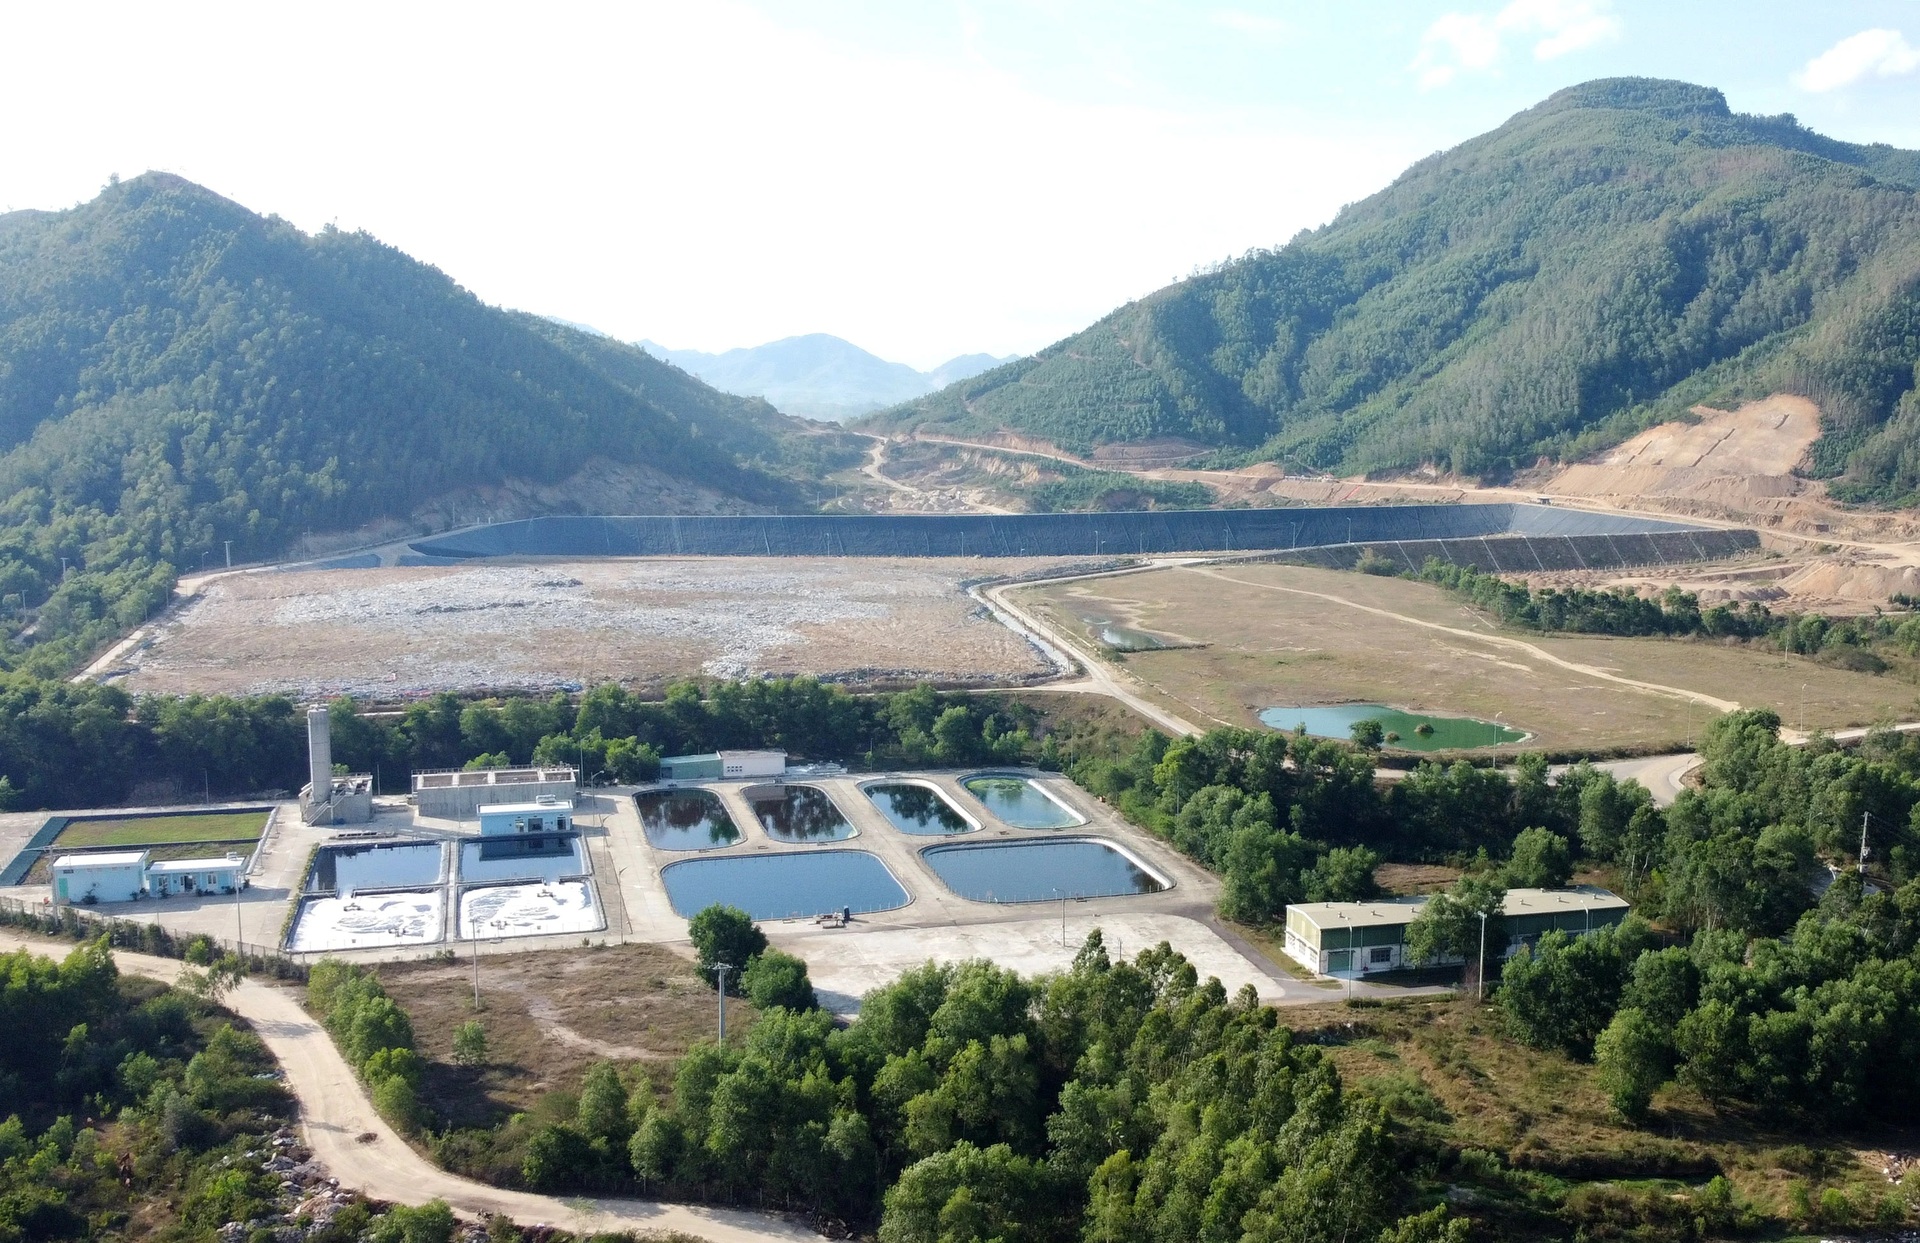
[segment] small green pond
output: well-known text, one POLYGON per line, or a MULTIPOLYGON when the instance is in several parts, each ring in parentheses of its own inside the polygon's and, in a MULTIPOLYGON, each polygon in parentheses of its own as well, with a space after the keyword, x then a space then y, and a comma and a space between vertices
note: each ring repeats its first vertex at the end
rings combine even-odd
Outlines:
POLYGON ((1389 747, 1415 751, 1432 751, 1477 748, 1518 742, 1528 736, 1522 731, 1479 719, 1406 712, 1379 704, 1360 703, 1318 707, 1272 707, 1258 713, 1263 724, 1287 733, 1303 726, 1311 736, 1348 740, 1353 724, 1365 720, 1378 720, 1389 737, 1389 747))

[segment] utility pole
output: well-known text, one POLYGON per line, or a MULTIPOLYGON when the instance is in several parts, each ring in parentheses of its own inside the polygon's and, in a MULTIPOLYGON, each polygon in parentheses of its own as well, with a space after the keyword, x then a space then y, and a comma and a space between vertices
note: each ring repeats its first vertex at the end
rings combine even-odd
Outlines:
POLYGON ((225 539, 223 542, 225 549, 225 563, 227 568, 231 568, 231 539, 225 539))
POLYGON ((717 973, 718 979, 718 1044, 724 1048, 726 1036, 725 1020, 726 1014, 726 990, 725 985, 726 973, 734 968, 731 964, 717 963, 711 969, 717 973))
POLYGON ((1484 997, 1484 968, 1486 937, 1486 927, 1487 913, 1483 909, 1480 913, 1480 933, 1479 962, 1476 980, 1476 1002, 1483 1001, 1484 997))
POLYGON ((1863 810, 1860 846, 1858 858, 1858 870, 1863 876, 1865 866, 1869 853, 1868 836, 1868 824, 1870 813, 1863 810))
POLYGON ((241 896, 244 880, 244 869, 236 871, 234 878, 234 890, 236 901, 236 939, 235 950, 236 954, 243 954, 244 934, 242 917, 241 896))
POLYGON ((474 1010, 479 1010, 481 1005, 480 996, 480 977, 478 947, 478 937, 473 935, 474 929, 469 929, 469 933, 472 947, 473 985, 473 994, 474 1010))
POLYGON ((1066 945, 1066 925, 1067 899, 1065 894, 1056 887, 1055 892, 1060 899, 1061 905, 1061 938, 1060 943, 1063 949, 1066 945))

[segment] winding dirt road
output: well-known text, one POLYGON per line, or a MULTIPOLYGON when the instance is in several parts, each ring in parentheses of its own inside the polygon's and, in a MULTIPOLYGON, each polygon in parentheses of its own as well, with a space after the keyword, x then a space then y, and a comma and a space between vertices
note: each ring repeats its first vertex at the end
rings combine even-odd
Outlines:
MULTIPOLYGON (((587 1198, 570 1200, 500 1189, 455 1176, 433 1165, 406 1143, 375 1112, 361 1084, 322 1027, 302 1006, 294 991, 248 979, 225 996, 224 1004, 249 1022, 279 1062, 288 1087, 300 1103, 302 1129, 313 1155, 340 1184, 378 1200, 418 1205, 439 1197, 464 1217, 479 1219, 501 1213, 524 1225, 547 1224, 579 1233, 633 1230, 682 1233, 717 1243, 820 1243, 822 1237, 788 1220, 769 1215, 642 1200, 587 1198)), ((180 976, 181 962, 115 949, 114 957, 121 970, 171 983, 180 976)), ((0 931, 0 951, 24 949, 57 957, 71 950, 72 942, 40 940, 0 931)))

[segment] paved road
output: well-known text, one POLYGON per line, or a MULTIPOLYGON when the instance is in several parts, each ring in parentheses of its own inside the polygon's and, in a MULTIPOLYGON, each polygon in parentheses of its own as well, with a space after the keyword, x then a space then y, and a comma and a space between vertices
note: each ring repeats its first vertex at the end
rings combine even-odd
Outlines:
MULTIPOLYGON (((629 1199, 567 1200, 494 1188, 441 1171, 402 1140, 375 1112, 362 1086, 324 1029, 305 1011, 294 991, 247 979, 228 995, 224 1004, 249 1021, 281 1065, 287 1085, 300 1102, 303 1132, 314 1155, 341 1184, 378 1200, 418 1205, 439 1197, 469 1219, 502 1213, 523 1224, 545 1223, 580 1233, 634 1230, 677 1231, 718 1243, 817 1243, 823 1236, 771 1215, 629 1199)), ((122 970, 172 983, 183 967, 176 961, 116 950, 115 959, 122 970)), ((70 951, 72 943, 38 940, 0 931, 0 950, 26 949, 57 955, 70 951)))

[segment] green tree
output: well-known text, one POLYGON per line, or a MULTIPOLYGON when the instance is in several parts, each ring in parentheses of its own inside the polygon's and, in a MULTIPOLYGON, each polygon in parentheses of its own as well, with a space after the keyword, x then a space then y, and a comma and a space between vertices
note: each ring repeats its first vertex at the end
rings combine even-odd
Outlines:
POLYGON ((689 932, 700 968, 710 979, 718 980, 712 969, 723 962, 734 968, 729 987, 738 990, 740 976, 752 959, 767 951, 768 943, 764 934, 744 911, 731 906, 712 905, 697 913, 690 922, 689 932))
POLYGON ((457 1223, 449 1205, 437 1198, 417 1207, 397 1205, 390 1209, 374 1223, 369 1236, 373 1243, 451 1243, 457 1223))
POLYGON ((1317 862, 1302 875, 1303 899, 1309 902, 1365 901, 1379 896, 1381 890, 1374 878, 1381 861, 1380 854, 1364 846, 1331 848, 1317 862))
POLYGON ((616 1066, 612 1062, 602 1060, 591 1064, 584 1079, 575 1113, 575 1127, 590 1141, 604 1142, 613 1151, 624 1153, 630 1136, 630 1123, 627 1105, 628 1091, 616 1066))
POLYGON ((464 1066, 477 1066, 486 1062, 488 1055, 488 1041, 484 1025, 477 1018, 460 1023, 455 1029, 452 1048, 454 1060, 464 1066))
POLYGON ((1502 913, 1506 887, 1494 878, 1468 875, 1457 881, 1450 891, 1432 896, 1407 928, 1405 942, 1407 955, 1413 962, 1430 962, 1454 956, 1475 966, 1483 946, 1489 960, 1497 965, 1508 944, 1502 913))
POLYGON ((1569 883, 1573 869, 1572 855, 1566 839, 1543 828, 1524 829, 1514 840, 1511 855, 1505 869, 1506 883, 1512 888, 1561 888, 1569 883))
POLYGON ((793 1010, 813 1009, 817 1004, 805 963, 799 958, 774 949, 768 949, 751 960, 741 978, 743 990, 755 1007, 764 1010, 778 1006, 793 1010))
POLYGON ((1385 729, 1383 723, 1376 719, 1369 718, 1354 722, 1350 728, 1351 739, 1354 744, 1367 751, 1377 751, 1383 746, 1385 739, 1385 729))
POLYGON ((1600 1083, 1614 1109, 1630 1121, 1639 1122, 1645 1117, 1654 1093, 1669 1077, 1672 1053, 1668 1032, 1642 1010, 1628 1006, 1616 1013, 1594 1044, 1600 1083))

